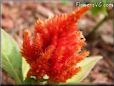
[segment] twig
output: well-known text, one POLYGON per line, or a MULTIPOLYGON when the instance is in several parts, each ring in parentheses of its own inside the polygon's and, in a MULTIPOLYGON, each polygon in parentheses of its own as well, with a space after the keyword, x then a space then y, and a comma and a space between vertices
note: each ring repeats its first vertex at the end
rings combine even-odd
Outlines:
POLYGON ((95 34, 98 29, 108 18, 108 16, 105 16, 93 29, 86 37, 88 41, 89 40, 93 39, 95 34))

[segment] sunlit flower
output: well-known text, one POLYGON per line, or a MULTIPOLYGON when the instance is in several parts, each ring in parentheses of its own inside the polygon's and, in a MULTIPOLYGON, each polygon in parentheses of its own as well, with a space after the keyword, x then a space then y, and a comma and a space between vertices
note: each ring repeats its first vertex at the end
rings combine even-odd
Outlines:
POLYGON ((64 82, 80 71, 81 68, 76 66, 78 62, 88 55, 88 51, 84 50, 85 42, 85 40, 81 32, 82 31, 79 31, 77 26, 77 22, 83 13, 84 13, 91 7, 84 7, 77 9, 71 13, 67 14, 63 14, 57 15, 44 21, 40 20, 37 20, 35 27, 34 33, 32 36, 29 31, 26 31, 24 34, 24 39, 23 43, 22 54, 26 60, 30 65, 30 69, 27 75, 29 76, 27 77, 34 76, 38 79, 42 79, 46 74, 49 78, 49 81, 54 82, 64 82))

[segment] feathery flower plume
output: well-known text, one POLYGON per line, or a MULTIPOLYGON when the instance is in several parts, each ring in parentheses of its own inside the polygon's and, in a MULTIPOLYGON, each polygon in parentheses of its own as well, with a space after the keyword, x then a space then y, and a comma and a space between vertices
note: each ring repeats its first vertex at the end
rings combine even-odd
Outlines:
POLYGON ((52 18, 48 19, 44 21, 40 20, 37 20, 35 27, 34 33, 32 37, 32 39, 29 31, 26 31, 24 34, 24 39, 23 43, 22 54, 26 60, 30 65, 30 69, 27 75, 28 77, 33 76, 34 76, 39 79, 43 79, 43 78, 46 74, 49 78, 49 81, 58 83, 60 82, 64 82, 80 71, 81 68, 80 67, 76 67, 76 64, 88 55, 88 51, 87 51, 83 49, 85 45, 85 40, 81 32, 82 31, 79 31, 77 26, 77 22, 82 15, 83 14, 90 8, 86 6, 75 10, 71 13, 67 14, 63 14, 57 15, 52 18))

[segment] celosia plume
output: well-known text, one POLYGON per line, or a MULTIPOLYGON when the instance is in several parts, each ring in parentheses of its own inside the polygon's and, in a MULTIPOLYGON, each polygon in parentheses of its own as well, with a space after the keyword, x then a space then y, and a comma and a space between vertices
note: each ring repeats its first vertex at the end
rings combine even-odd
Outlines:
POLYGON ((39 79, 43 79, 43 78, 46 74, 49 78, 49 81, 54 82, 64 82, 68 79, 70 78, 78 72, 79 72, 81 68, 80 67, 76 67, 76 64, 81 60, 88 55, 88 53, 85 49, 84 51, 83 48, 85 44, 85 40, 81 32, 82 31, 79 31, 77 26, 77 22, 83 13, 84 13, 91 7, 82 7, 84 8, 77 9, 71 13, 67 14, 63 14, 57 15, 52 18, 48 19, 44 21, 40 20, 37 21, 35 25, 35 30, 32 38, 29 37, 31 36, 29 31, 26 31, 24 35, 24 39, 23 43, 22 54, 26 60, 30 65, 30 69, 27 75, 29 76, 27 77, 34 76, 39 79))

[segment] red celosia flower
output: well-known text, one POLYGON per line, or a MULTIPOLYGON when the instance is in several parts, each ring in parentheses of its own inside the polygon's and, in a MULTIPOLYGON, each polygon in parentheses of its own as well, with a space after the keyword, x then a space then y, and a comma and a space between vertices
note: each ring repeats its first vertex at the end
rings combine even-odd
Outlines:
POLYGON ((79 72, 80 68, 81 67, 76 67, 76 64, 81 60, 88 55, 88 52, 86 50, 82 50, 85 44, 85 40, 81 32, 78 30, 77 25, 77 21, 83 13, 84 13, 91 7, 84 7, 77 10, 77 9, 71 13, 67 14, 62 14, 55 16, 52 18, 45 20, 46 21, 39 20, 36 22, 35 29, 33 36, 34 37, 30 39, 30 32, 25 32, 24 37, 23 47, 22 50, 22 54, 27 61, 30 65, 30 69, 28 73, 28 77, 33 76, 34 76, 37 78, 38 78, 42 79, 44 75, 48 75, 49 77, 49 81, 54 82, 64 82, 78 72, 79 72))

